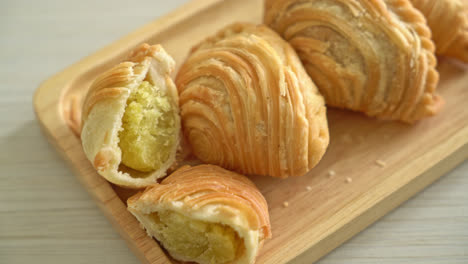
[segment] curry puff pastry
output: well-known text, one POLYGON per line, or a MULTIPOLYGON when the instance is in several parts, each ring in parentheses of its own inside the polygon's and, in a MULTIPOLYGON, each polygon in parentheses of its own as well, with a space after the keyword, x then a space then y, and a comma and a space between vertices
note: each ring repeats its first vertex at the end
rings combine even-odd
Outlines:
POLYGON ((200 165, 195 167, 183 166, 161 182, 152 186, 130 198, 128 202, 128 209, 142 224, 149 235, 157 239, 173 258, 182 261, 192 261, 203 264, 232 263, 253 263, 264 241, 271 236, 268 210, 266 201, 254 184, 246 177, 212 165, 200 165))
POLYGON ((265 22, 291 43, 296 50, 310 76, 324 96, 328 105, 362 112, 368 115, 386 119, 412 122, 437 113, 441 107, 443 100, 435 92, 439 77, 435 67, 434 45, 430 38, 430 31, 422 14, 412 6, 409 0, 266 0, 265 22))
POLYGON ((194 154, 203 162, 217 165, 244 173, 279 177, 298 176, 303 175, 319 162, 329 144, 329 137, 324 100, 307 74, 293 49, 274 32, 264 25, 238 24, 230 25, 192 49, 191 53, 181 68, 176 78, 176 84, 179 90, 181 114, 184 133, 192 148, 194 154))
POLYGON ((432 32, 432 38, 435 42, 437 54, 449 56, 468 62, 468 2, 465 0, 411 0, 414 6, 422 12, 426 18, 429 26, 432 32))
POLYGON ((85 99, 83 109, 83 121, 81 137, 85 154, 99 174, 111 182, 125 187, 136 188, 143 187, 155 182, 157 178, 165 176, 166 170, 173 164, 179 143, 180 131, 180 120, 178 108, 178 97, 177 90, 169 75, 174 69, 174 61, 164 50, 160 45, 151 46, 147 44, 143 44, 131 54, 126 62, 122 62, 99 76, 92 85, 85 99))

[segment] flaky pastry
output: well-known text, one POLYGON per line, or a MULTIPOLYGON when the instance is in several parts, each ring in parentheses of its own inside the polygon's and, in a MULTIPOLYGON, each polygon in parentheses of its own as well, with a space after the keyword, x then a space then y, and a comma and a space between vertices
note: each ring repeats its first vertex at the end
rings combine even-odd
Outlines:
POLYGON ((430 38, 430 31, 422 14, 412 6, 409 0, 266 0, 264 21, 293 45, 304 64, 307 71, 325 98, 327 105, 361 112, 378 118, 412 122, 437 113, 442 106, 443 100, 435 92, 439 77, 435 67, 434 45, 430 38))
POLYGON ((468 1, 464 0, 411 0, 414 6, 422 12, 426 18, 429 26, 432 32, 432 38, 435 42, 437 54, 453 57, 468 62, 468 1))
POLYGON ((143 187, 155 182, 157 178, 165 176, 166 171, 174 162, 180 135, 180 120, 178 106, 178 94, 170 75, 174 68, 174 61, 164 50, 160 45, 153 45, 143 44, 129 56, 128 61, 120 63, 102 74, 94 81, 85 99, 82 114, 82 127, 81 136, 84 152, 99 174, 112 183, 127 187, 136 188, 143 187))
POLYGON ((307 74, 293 49, 274 32, 264 25, 238 24, 231 25, 194 47, 176 77, 176 84, 179 91, 182 123, 184 133, 192 148, 194 154, 202 161, 249 174, 268 175, 276 177, 300 176, 306 173, 317 164, 325 152, 329 142, 329 137, 324 100, 307 74))
POLYGON ((271 236, 267 204, 263 196, 251 181, 246 177, 212 165, 200 165, 195 167, 183 166, 166 178, 160 184, 156 184, 128 199, 128 209, 142 224, 149 235, 157 239, 173 258, 182 261, 194 261, 202 264, 231 263, 244 264, 253 263, 264 241, 271 236))

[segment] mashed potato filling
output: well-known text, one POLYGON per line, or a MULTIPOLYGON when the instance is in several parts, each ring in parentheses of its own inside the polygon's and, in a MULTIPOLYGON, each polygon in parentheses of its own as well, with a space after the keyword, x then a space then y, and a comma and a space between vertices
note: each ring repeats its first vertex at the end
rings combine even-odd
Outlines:
POLYGON ((192 219, 174 211, 164 211, 151 214, 151 217, 154 221, 157 234, 160 241, 164 247, 171 255, 184 257, 187 260, 191 260, 200 263, 225 263, 233 261, 240 252, 242 245, 241 240, 237 233, 231 228, 227 226, 215 223, 211 223, 198 220, 192 219))
POLYGON ((147 172, 159 169, 169 158, 176 140, 174 110, 170 103, 170 99, 166 93, 157 89, 147 81, 143 81, 139 87, 135 91, 130 94, 122 121, 122 129, 119 134, 119 146, 122 152, 122 163, 126 166, 139 171, 147 172))

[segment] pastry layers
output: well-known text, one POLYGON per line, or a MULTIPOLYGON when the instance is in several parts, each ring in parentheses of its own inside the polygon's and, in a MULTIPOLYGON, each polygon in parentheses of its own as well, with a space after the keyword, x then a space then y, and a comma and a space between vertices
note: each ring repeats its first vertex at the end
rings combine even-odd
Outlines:
POLYGON ((430 32, 421 13, 414 8, 408 0, 266 0, 264 22, 285 38, 296 50, 310 76, 324 96, 328 105, 362 112, 368 115, 386 119, 412 122, 436 114, 442 106, 443 100, 435 91, 438 81, 438 74, 435 68, 434 46, 430 38, 430 32))
POLYGON ((271 236, 267 204, 264 198, 252 182, 246 177, 212 165, 201 165, 193 167, 187 166, 182 167, 158 184, 149 187, 143 191, 128 199, 128 210, 142 223, 149 235, 156 238, 169 253, 174 258, 181 261, 193 261, 204 264, 225 263, 253 263, 264 241, 271 236))
POLYGON ((453 57, 468 62, 468 2, 465 0, 411 0, 414 6, 423 13, 432 32, 432 38, 435 42, 437 54, 453 57))
POLYGON ((179 90, 181 114, 184 133, 192 148, 194 154, 203 162, 214 164, 248 174, 268 175, 278 177, 298 176, 303 175, 316 165, 324 154, 329 142, 329 137, 324 100, 307 74, 292 47, 266 26, 239 23, 231 25, 194 47, 176 77, 176 84, 179 90))
POLYGON ((180 135, 180 120, 178 108, 178 94, 170 75, 174 68, 174 61, 164 50, 160 45, 151 46, 147 44, 143 44, 132 53, 126 62, 122 62, 103 73, 94 81, 84 101, 81 138, 84 151, 98 173, 111 182, 126 187, 137 188, 146 186, 155 182, 157 178, 164 176, 167 170, 174 162, 180 135))

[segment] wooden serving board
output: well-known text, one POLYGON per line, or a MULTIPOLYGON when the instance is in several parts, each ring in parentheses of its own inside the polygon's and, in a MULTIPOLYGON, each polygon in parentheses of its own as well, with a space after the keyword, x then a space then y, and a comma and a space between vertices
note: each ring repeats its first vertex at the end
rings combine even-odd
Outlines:
MULTIPOLYGON (((270 210, 273 238, 266 242, 256 263, 284 263, 295 259, 295 263, 312 263, 357 233, 424 188, 468 157, 468 66, 444 59, 439 64, 441 75, 439 90, 446 100, 446 106, 438 116, 422 121, 412 126, 396 122, 383 122, 355 113, 329 109, 328 114, 331 137, 330 147, 320 164, 306 176, 283 180, 266 177, 251 177, 267 199, 270 210), (330 171, 336 172, 330 177, 330 171), (290 206, 284 207, 286 201, 290 206)), ((237 21, 261 22, 263 4, 261 0, 195 0, 172 13, 153 22, 64 70, 43 83, 35 93, 34 104, 38 119, 50 141, 63 155, 76 172, 77 176, 112 223, 143 263, 168 263, 172 262, 154 240, 148 237, 136 220, 126 209, 125 199, 135 192, 111 185, 96 173, 83 153, 79 139, 72 130, 80 121, 80 101, 93 79, 102 71, 121 60, 129 51, 141 42, 161 43, 180 65, 191 46, 229 23, 237 21)))

